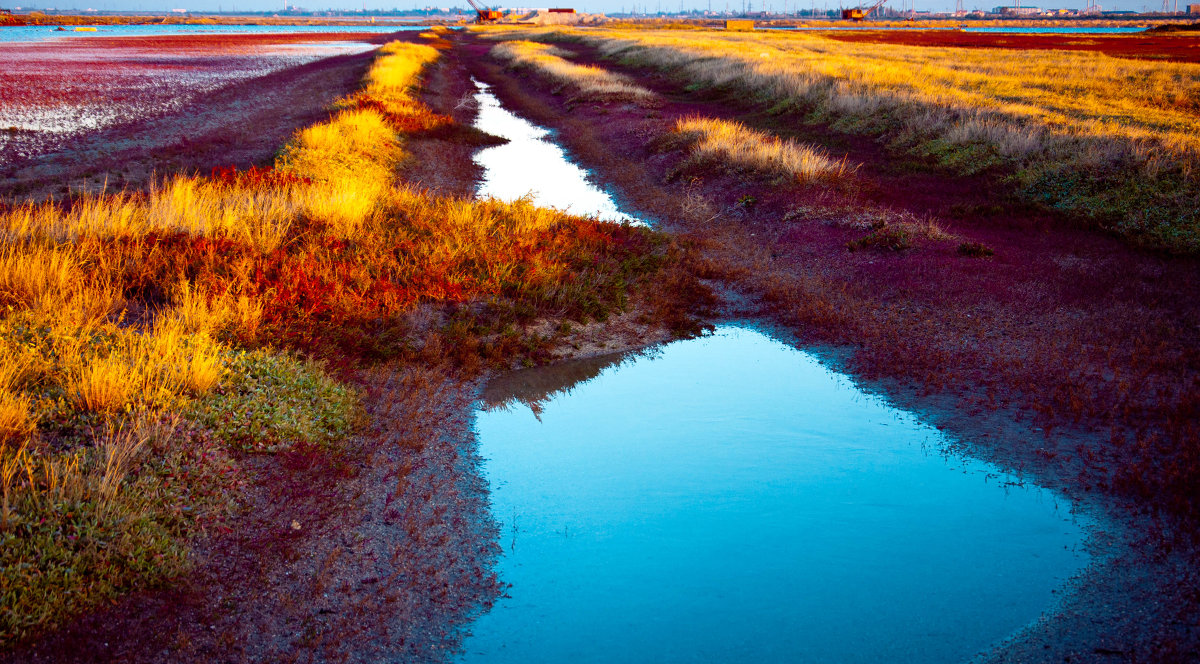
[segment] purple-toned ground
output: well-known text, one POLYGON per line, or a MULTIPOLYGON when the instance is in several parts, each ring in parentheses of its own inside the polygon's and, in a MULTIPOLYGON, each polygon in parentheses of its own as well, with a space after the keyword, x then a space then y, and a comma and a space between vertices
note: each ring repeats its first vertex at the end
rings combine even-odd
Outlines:
MULTIPOLYGON (((380 35, 356 33, 279 34, 275 35, 196 35, 161 37, 67 37, 35 42, 0 42, 0 169, 12 171, 45 154, 77 147, 77 143, 98 130, 143 121, 187 108, 192 102, 241 82, 247 82, 339 55, 363 54, 375 48, 380 35)), ((171 138, 189 140, 188 132, 182 131, 171 138)), ((261 93, 270 94, 274 85, 262 84, 261 93)), ((162 140, 161 130, 153 138, 162 140)))
POLYGON ((15 202, 28 199, 62 198, 74 193, 144 187, 153 180, 175 173, 208 172, 215 167, 265 165, 296 130, 326 118, 331 102, 357 88, 376 46, 395 37, 387 34, 323 33, 275 35, 198 35, 159 37, 94 38, 27 43, 0 43, 0 194, 15 202))

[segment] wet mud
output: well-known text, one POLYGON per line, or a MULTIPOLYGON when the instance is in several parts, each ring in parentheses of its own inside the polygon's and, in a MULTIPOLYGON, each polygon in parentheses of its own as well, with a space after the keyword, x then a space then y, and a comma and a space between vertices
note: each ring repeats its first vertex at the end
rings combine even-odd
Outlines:
POLYGON ((1195 382, 1197 334, 1196 260, 1143 252, 1053 212, 1025 205, 1009 194, 1000 172, 965 178, 893 153, 870 137, 849 135, 787 115, 772 114, 743 98, 689 92, 669 77, 607 61, 577 44, 557 44, 573 52, 572 61, 617 71, 661 95, 664 105, 652 110, 619 103, 569 103, 551 84, 527 73, 513 73, 487 57, 490 41, 464 40, 473 74, 490 84, 504 103, 537 123, 553 128, 574 157, 629 204, 627 209, 690 241, 713 280, 729 294, 725 315, 776 325, 796 343, 815 349, 866 387, 948 431, 970 455, 995 463, 1107 515, 1099 560, 1074 583, 1060 610, 980 659, 987 661, 1094 661, 1114 654, 1130 661, 1188 661, 1200 647, 1200 598, 1197 593, 1200 557, 1187 518, 1146 504, 1170 495, 1142 495, 1119 477, 1146 477, 1145 464, 1187 464, 1185 449, 1169 462, 1128 442, 1148 430, 1177 428, 1170 404, 1184 398, 1195 382), (749 174, 716 169, 677 176, 683 152, 662 147, 676 120, 691 114, 738 120, 763 131, 819 146, 857 170, 846 187, 796 187, 749 174), (849 251, 847 245, 871 233, 870 219, 880 216, 913 222, 934 221, 947 235, 917 239, 910 249, 849 251), (989 258, 974 258, 958 249, 971 241, 995 250, 989 258), (1161 350, 1160 363, 1143 354, 1151 346, 1161 350), (1124 380, 1137 380, 1138 390, 1123 391, 1124 380))

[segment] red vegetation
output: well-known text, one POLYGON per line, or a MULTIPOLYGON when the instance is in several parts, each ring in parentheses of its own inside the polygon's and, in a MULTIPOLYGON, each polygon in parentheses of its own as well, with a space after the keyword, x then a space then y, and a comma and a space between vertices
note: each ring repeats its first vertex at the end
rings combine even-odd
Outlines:
POLYGON ((845 42, 861 42, 935 47, 996 48, 1023 50, 1070 50, 1093 51, 1116 57, 1184 62, 1200 62, 1200 38, 1191 35, 1147 34, 1118 35, 1114 34, 1029 34, 968 32, 947 30, 855 30, 851 31, 822 31, 821 36, 845 42))
POLYGON ((244 170, 240 170, 232 166, 214 167, 211 172, 210 178, 214 181, 233 186, 265 187, 310 184, 311 180, 291 173, 277 171, 271 166, 260 167, 252 166, 244 170))
MULTIPOLYGON (((365 233, 349 241, 330 237, 318 226, 298 227, 282 248, 259 254, 248 244, 225 238, 197 237, 181 233, 106 241, 105 255, 118 256, 130 266, 121 285, 126 298, 147 302, 152 307, 170 298, 161 287, 187 278, 201 293, 245 295, 263 306, 259 326, 230 331, 241 343, 285 345, 344 362, 349 357, 384 357, 404 354, 417 339, 407 338, 407 315, 421 304, 445 306, 468 315, 468 328, 483 335, 496 328, 551 312, 577 318, 602 317, 624 301, 625 281, 657 267, 656 240, 645 230, 583 219, 565 219, 563 223, 487 249, 482 255, 458 256, 439 249, 436 236, 395 241, 365 233), (500 305, 489 312, 460 306, 475 300, 500 305)), ((507 362, 498 348, 486 358, 507 362)))
POLYGON ((406 100, 387 100, 381 99, 367 92, 360 92, 346 99, 346 105, 358 108, 375 110, 382 114, 395 130, 403 134, 416 134, 442 129, 454 124, 454 119, 449 116, 435 113, 426 106, 418 102, 406 100))

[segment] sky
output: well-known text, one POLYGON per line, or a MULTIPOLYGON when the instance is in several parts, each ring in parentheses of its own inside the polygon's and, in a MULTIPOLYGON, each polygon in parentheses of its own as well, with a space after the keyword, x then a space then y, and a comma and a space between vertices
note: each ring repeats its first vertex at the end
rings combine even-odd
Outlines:
MULTIPOLYGON (((284 3, 312 11, 327 9, 381 11, 394 9, 405 10, 431 6, 468 8, 467 0, 348 0, 0 0, 0 8, 24 7, 111 11, 168 11, 172 9, 185 9, 196 12, 230 11, 269 11, 283 8, 284 3)), ((766 9, 777 12, 812 9, 814 0, 682 0, 622 0, 559 0, 559 4, 534 6, 571 6, 579 11, 609 13, 628 12, 636 5, 638 13, 649 13, 707 9, 740 11, 745 1, 756 11, 766 9)), ((1108 10, 1154 11, 1162 8, 1161 0, 1129 0, 1105 2, 1101 0, 1102 8, 1108 10)), ((1083 9, 1086 4, 1086 0, 1022 0, 1022 6, 1038 6, 1044 8, 1083 9)), ((916 11, 948 12, 954 10, 954 0, 915 0, 916 11)), ((1015 4, 1015 0, 964 0, 964 8, 989 10, 995 6, 1015 4)), ((817 9, 859 5, 858 0, 815 0, 817 9)), ((884 7, 907 10, 907 0, 888 0, 884 7)), ((1180 10, 1185 9, 1185 5, 1199 0, 1179 0, 1180 10)), ((503 0, 482 0, 492 7, 503 0)))

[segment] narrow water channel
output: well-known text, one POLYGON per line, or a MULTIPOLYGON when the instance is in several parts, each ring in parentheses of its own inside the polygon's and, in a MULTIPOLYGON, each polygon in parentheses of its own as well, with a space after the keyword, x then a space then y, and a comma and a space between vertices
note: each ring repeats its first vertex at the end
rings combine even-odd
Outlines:
POLYGON ((485 132, 508 139, 508 143, 479 151, 474 159, 484 170, 484 178, 477 192, 477 196, 509 201, 528 196, 538 206, 554 208, 577 215, 590 216, 603 220, 631 223, 644 223, 620 210, 611 196, 588 181, 587 171, 570 161, 562 147, 554 143, 552 132, 512 113, 502 106, 487 84, 475 80, 479 89, 475 96, 479 109, 474 126, 485 132))
POLYGON ((509 374, 489 385, 476 424, 494 516, 502 524, 500 578, 511 586, 507 596, 473 625, 460 662, 501 662, 960 662, 982 651, 1051 609, 1065 582, 1086 564, 1085 525, 1052 492, 1023 483, 987 464, 946 455, 942 436, 912 415, 864 393, 812 357, 750 329, 723 327, 710 337, 668 344, 648 354, 609 357, 509 374))

